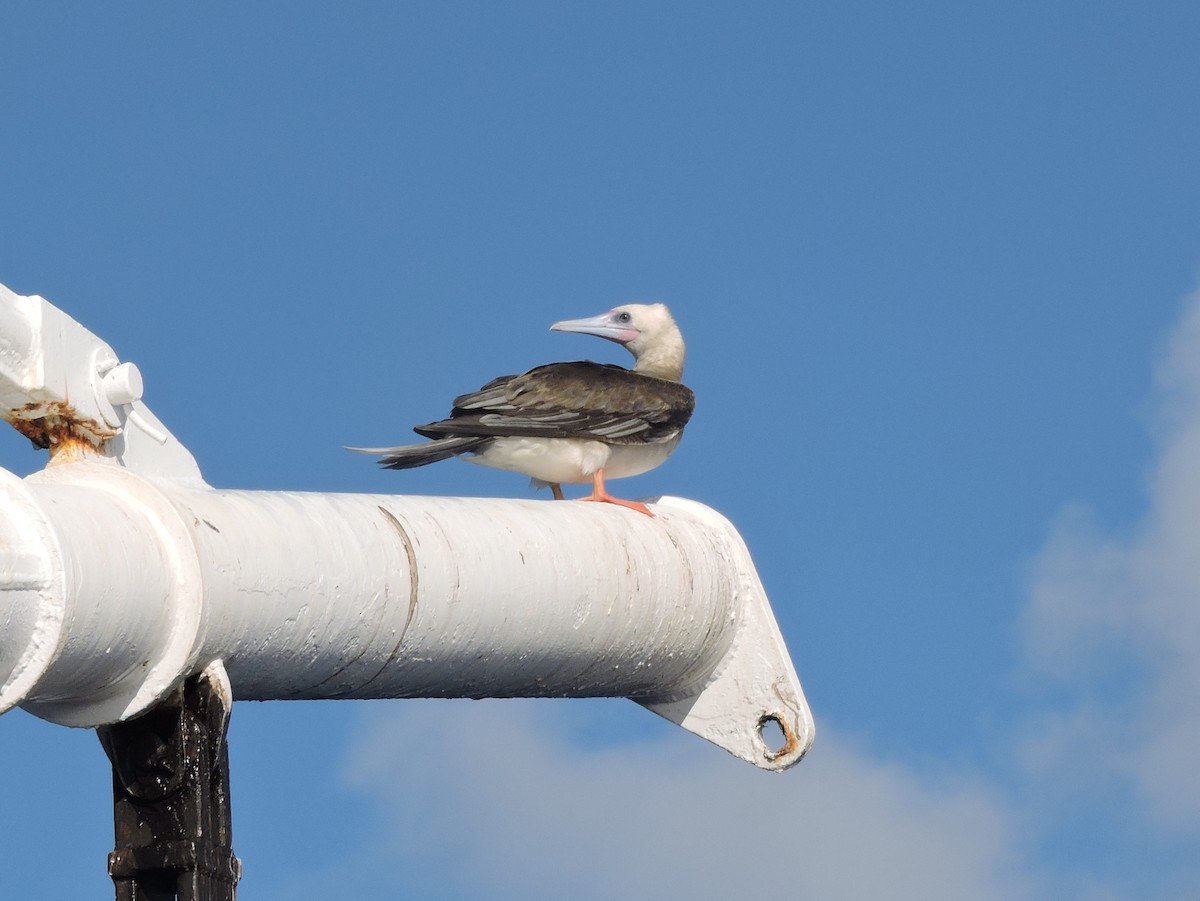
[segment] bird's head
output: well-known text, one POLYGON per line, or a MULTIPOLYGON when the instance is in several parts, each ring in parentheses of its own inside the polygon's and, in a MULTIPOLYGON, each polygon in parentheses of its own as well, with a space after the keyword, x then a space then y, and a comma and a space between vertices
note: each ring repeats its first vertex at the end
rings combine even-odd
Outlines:
POLYGON ((661 303, 651 304, 625 304, 595 317, 557 322, 551 326, 551 330, 589 334, 619 343, 628 349, 635 358, 634 372, 679 382, 682 377, 685 355, 685 345, 681 334, 667 306, 661 303))

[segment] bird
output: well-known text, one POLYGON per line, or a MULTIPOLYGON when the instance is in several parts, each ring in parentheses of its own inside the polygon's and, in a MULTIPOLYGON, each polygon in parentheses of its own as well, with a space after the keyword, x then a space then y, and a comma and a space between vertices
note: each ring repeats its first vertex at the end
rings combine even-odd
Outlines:
POLYGON ((521 374, 500 376, 473 392, 455 398, 449 418, 414 427, 415 433, 432 440, 417 444, 377 448, 347 448, 357 452, 381 455, 380 466, 390 469, 408 469, 459 456, 481 465, 528 475, 536 487, 549 486, 555 499, 563 500, 562 484, 592 483, 592 495, 581 500, 613 504, 653 516, 646 504, 611 496, 604 480, 640 475, 662 464, 675 451, 696 404, 693 391, 681 383, 686 352, 682 335, 665 303, 620 305, 601 315, 553 323, 551 331, 589 334, 620 344, 635 357, 632 369, 587 360, 544 364, 521 374))

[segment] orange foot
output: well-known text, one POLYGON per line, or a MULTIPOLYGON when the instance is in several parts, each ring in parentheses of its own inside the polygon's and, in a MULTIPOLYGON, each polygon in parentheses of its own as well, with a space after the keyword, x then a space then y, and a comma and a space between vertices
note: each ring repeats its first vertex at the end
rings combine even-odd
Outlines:
POLYGON ((603 477, 603 469, 596 471, 593 477, 593 491, 592 496, 579 499, 585 501, 609 503, 631 509, 653 518, 655 514, 643 503, 612 497, 606 490, 603 477))

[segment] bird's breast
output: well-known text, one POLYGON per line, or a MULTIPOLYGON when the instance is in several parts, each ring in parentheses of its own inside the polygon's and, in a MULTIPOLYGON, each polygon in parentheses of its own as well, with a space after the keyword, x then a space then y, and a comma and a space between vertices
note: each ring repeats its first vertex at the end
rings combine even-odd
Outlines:
POLYGON ((680 435, 653 445, 611 445, 598 441, 570 438, 500 437, 493 440, 479 452, 466 458, 485 466, 522 473, 543 482, 572 484, 590 482, 597 470, 604 469, 606 478, 621 478, 642 474, 662 464, 678 445, 680 435))
POLYGON ((606 478, 614 479, 635 476, 649 471, 661 465, 674 451, 680 442, 681 432, 668 440, 648 445, 616 445, 609 447, 610 455, 604 466, 606 478))

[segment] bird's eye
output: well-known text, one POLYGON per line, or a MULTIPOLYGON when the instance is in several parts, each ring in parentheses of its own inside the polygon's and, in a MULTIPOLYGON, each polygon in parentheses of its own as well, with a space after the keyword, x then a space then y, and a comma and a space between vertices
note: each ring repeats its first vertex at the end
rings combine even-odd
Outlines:
POLYGON ((616 318, 619 323, 626 324, 630 323, 632 318, 630 312, 624 311, 618 314, 616 318))

